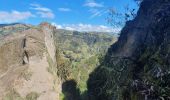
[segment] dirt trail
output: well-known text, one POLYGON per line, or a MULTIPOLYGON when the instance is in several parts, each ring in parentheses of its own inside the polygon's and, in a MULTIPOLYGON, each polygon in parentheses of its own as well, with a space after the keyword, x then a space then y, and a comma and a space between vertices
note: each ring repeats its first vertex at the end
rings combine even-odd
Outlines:
POLYGON ((57 96, 58 92, 57 94, 53 88, 54 84, 53 83, 53 76, 49 73, 47 69, 49 65, 48 64, 46 57, 42 57, 44 58, 38 61, 37 62, 36 58, 31 60, 29 64, 29 69, 32 74, 30 80, 27 81, 25 80, 24 79, 22 85, 17 86, 16 89, 22 97, 25 97, 28 93, 33 92, 35 92, 39 94, 40 95, 38 99, 39 100, 58 100, 57 96))

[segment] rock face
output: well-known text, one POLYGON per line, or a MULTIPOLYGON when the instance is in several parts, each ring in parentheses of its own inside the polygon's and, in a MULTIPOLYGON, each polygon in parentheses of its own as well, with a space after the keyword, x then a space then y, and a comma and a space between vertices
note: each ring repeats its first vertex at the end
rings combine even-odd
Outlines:
POLYGON ((21 65, 23 62, 24 54, 23 56, 24 52, 25 40, 24 34, 20 34, 21 35, 17 36, 19 33, 18 32, 22 32, 18 29, 21 28, 23 29, 27 27, 23 26, 17 24, 15 28, 15 25, 12 25, 10 28, 9 26, 5 26, 0 28, 1 32, 0 37, 0 74, 3 74, 10 66, 18 64, 19 65, 21 65), (16 34, 12 34, 10 33, 12 33, 13 30, 14 32, 15 30, 16 34), (10 34, 11 34, 11 35, 9 37, 8 34, 10 34))
MULTIPOLYGON (((3 99, 7 100, 10 98, 9 95, 4 95, 6 94, 10 94, 11 90, 16 92, 19 94, 20 98, 24 98, 28 95, 32 93, 34 93, 38 94, 38 99, 41 100, 55 100, 59 98, 59 93, 53 89, 54 85, 54 79, 50 73, 48 71, 49 64, 48 60, 49 58, 53 60, 52 64, 53 64, 54 67, 56 65, 55 56, 55 50, 56 50, 53 37, 53 32, 56 28, 47 23, 42 23, 42 24, 36 27, 32 26, 22 25, 15 24, 11 26, 4 26, 0 27, 3 31, 2 33, 7 32, 7 33, 1 35, 0 54, 0 100, 3 98, 3 99)), ((58 91, 60 91, 59 83, 58 85, 58 91)), ((15 99, 17 98, 13 98, 11 99, 15 99)))
POLYGON ((123 29, 119 38, 117 42, 111 46, 107 53, 103 62, 93 73, 92 72, 88 81, 88 90, 89 96, 91 100, 169 100, 170 98, 170 56, 170 0, 143 0, 140 6, 140 8, 135 19, 131 21, 128 21, 123 29))
POLYGON ((56 59, 55 56, 56 56, 55 53, 56 53, 55 42, 53 34, 54 34, 55 28, 54 26, 50 25, 47 23, 43 23, 40 25, 43 30, 43 32, 45 35, 45 44, 47 48, 47 50, 49 54, 53 61, 54 63, 56 59))

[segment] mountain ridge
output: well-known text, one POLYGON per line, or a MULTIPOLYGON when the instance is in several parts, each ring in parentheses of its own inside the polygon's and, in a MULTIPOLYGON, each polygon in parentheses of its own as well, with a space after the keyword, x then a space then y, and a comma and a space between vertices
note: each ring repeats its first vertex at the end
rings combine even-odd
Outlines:
POLYGON ((98 34, 97 32, 90 32, 92 33, 84 32, 73 31, 61 30, 57 29, 49 23, 44 22, 37 26, 22 24, 11 24, 1 27, 0 28, 0 42, 1 40, 0 49, 0 86, 5 88, 0 90, 0 99, 6 100, 10 99, 19 99, 24 100, 31 96, 35 96, 35 99, 44 100, 50 99, 51 100, 60 99, 62 96, 62 83, 66 81, 71 79, 75 79, 78 83, 78 85, 82 91, 86 90, 86 86, 85 86, 88 75, 96 65, 98 62, 98 54, 106 51, 109 45, 116 41, 116 38, 114 38, 108 33, 102 33, 98 34), (77 72, 82 73, 79 77, 75 76, 77 72), (89 58, 95 62, 89 62, 89 59, 89 58), (83 77, 84 77, 84 80, 77 80, 83 77), (85 62, 88 62, 89 65, 85 65, 85 62), (88 73, 84 73, 84 71, 89 71, 88 73), (92 54, 88 54, 89 51, 92 54), (90 66, 87 68, 84 66, 90 66), (106 44, 108 46, 103 46, 106 44), (8 84, 4 84, 7 82, 8 84))

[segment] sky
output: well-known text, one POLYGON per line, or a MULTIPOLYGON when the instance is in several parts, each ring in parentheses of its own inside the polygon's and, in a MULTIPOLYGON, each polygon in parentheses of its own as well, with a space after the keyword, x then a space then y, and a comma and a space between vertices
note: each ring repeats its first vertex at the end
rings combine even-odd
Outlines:
POLYGON ((61 28, 70 30, 87 31, 104 31, 108 32, 117 31, 121 29, 121 27, 119 28, 113 28, 107 23, 106 19, 108 15, 108 9, 112 8, 117 12, 125 13, 125 6, 129 5, 129 7, 133 8, 137 8, 136 2, 135 4, 133 0, 0 0, 0 24, 11 23, 24 23, 36 25, 42 22, 46 21, 51 23, 57 27, 57 28, 61 28))

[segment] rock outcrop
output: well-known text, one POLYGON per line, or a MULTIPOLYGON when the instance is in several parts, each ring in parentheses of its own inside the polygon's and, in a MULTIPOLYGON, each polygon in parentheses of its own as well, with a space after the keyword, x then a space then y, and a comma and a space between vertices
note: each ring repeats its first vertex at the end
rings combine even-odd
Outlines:
POLYGON ((111 46, 107 53, 103 62, 90 76, 88 83, 88 91, 90 100, 169 100, 170 98, 170 56, 170 14, 170 0, 143 0, 140 6, 140 8, 135 19, 131 21, 128 21, 123 29, 119 38, 117 42, 111 46))
POLYGON ((47 23, 42 23, 41 25, 34 27, 36 26, 31 26, 20 24, 15 24, 11 26, 9 25, 0 27, 3 31, 3 33, 6 31, 7 33, 3 34, 2 34, 1 38, 0 49, 0 88, 0 100, 3 98, 11 98, 6 95, 6 94, 10 93, 11 90, 15 90, 20 96, 21 98, 25 98, 28 95, 33 92, 38 94, 38 100, 56 100, 59 98, 60 84, 58 84, 58 94, 56 90, 55 92, 54 85, 54 77, 48 72, 49 64, 48 59, 52 59, 52 66, 57 66, 55 59, 57 59, 55 57, 56 49, 53 37, 53 33, 55 29, 55 27, 47 23))

